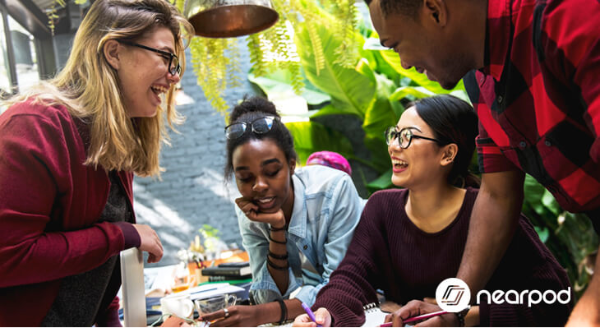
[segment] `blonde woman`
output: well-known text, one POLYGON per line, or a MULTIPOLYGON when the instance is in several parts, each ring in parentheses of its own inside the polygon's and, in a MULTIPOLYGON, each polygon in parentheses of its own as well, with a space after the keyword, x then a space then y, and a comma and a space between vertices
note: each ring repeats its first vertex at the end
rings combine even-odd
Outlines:
POLYGON ((173 106, 173 87, 180 79, 184 57, 183 28, 188 36, 193 35, 193 29, 174 7, 164 0, 97 0, 91 7, 75 37, 71 54, 65 67, 55 78, 26 94, 15 96, 7 105, 8 109, 0 116, 0 268, 0 326, 119 326, 117 293, 120 283, 118 252, 135 246, 149 253, 148 262, 159 262, 163 253, 161 242, 154 230, 148 226, 136 224, 133 210, 132 181, 134 173, 141 176, 159 175, 159 146, 167 137, 164 119, 172 126, 182 120, 173 106))

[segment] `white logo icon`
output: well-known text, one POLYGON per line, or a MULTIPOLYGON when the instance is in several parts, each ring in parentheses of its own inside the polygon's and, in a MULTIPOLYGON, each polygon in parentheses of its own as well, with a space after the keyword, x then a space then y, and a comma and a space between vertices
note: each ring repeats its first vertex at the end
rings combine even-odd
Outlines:
POLYGON ((436 289, 436 299, 437 303, 444 311, 451 312, 459 312, 465 309, 470 304, 471 294, 469 287, 465 282, 457 278, 448 278, 441 282, 436 289))

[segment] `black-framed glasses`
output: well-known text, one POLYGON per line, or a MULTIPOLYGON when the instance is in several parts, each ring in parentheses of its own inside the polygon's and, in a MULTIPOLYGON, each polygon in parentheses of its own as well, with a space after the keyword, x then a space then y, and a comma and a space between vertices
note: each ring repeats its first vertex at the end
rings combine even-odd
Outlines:
POLYGON ((401 148, 404 149, 408 148, 410 146, 412 139, 422 139, 426 140, 433 141, 439 144, 442 144, 442 142, 436 139, 422 136, 414 135, 412 131, 415 128, 410 127, 404 128, 399 131, 396 130, 396 127, 393 126, 388 128, 385 132, 385 139, 388 146, 392 144, 395 139, 398 139, 398 143, 401 148))
POLYGON ((250 125, 252 133, 260 134, 264 134, 270 131, 276 118, 275 116, 266 116, 264 117, 258 118, 250 122, 240 122, 231 124, 225 127, 225 132, 227 139, 236 139, 242 136, 250 125))
POLYGON ((119 40, 119 42, 128 45, 137 47, 154 52, 158 53, 160 55, 164 58, 169 60, 168 70, 171 75, 181 74, 181 68, 178 57, 175 54, 136 43, 128 41, 123 40, 119 40))

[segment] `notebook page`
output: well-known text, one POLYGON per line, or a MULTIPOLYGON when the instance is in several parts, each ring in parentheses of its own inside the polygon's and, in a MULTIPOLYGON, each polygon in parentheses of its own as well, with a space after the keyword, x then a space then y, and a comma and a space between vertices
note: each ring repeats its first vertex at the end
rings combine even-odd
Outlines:
POLYGON ((388 313, 381 311, 380 307, 375 303, 371 303, 364 306, 365 314, 365 323, 361 327, 377 327, 384 323, 385 318, 388 313))

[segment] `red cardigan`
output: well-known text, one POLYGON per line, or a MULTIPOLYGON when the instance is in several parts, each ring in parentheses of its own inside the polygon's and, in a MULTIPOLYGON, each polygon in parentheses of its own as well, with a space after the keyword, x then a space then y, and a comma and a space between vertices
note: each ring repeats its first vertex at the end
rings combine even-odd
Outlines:
MULTIPOLYGON (((125 249, 125 236, 120 227, 110 222, 97 222, 107 202, 110 188, 110 181, 104 169, 85 166, 87 130, 84 123, 73 118, 64 106, 45 106, 27 102, 14 105, 0 117, 0 326, 39 326, 56 297, 62 278, 91 270, 125 249)), ((131 204, 133 204, 132 187, 133 173, 118 172, 131 204)), ((109 309, 117 305, 114 300, 109 309)), ((127 230, 134 228, 130 224, 127 230)))

